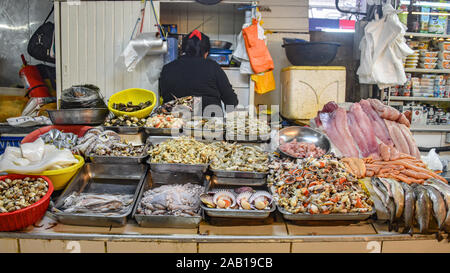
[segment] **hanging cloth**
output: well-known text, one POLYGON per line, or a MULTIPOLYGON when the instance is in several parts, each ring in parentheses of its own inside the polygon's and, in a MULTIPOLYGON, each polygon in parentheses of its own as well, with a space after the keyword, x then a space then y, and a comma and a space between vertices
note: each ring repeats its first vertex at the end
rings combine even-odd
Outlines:
POLYGON ((253 19, 252 25, 242 30, 247 52, 250 62, 252 68, 254 73, 258 74, 264 72, 274 69, 274 65, 273 60, 267 47, 265 43, 264 39, 260 39, 260 32, 258 28, 258 21, 255 19, 253 19))

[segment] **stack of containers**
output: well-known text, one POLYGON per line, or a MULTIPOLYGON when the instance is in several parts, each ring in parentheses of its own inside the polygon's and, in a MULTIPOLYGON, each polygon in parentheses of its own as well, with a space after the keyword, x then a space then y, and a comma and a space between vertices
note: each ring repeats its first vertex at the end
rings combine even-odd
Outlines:
POLYGON ((427 74, 423 74, 421 79, 420 80, 420 96, 425 97, 433 97, 434 93, 434 89, 435 77, 434 75, 427 74))
POLYGON ((420 79, 417 77, 411 77, 411 88, 412 94, 410 93, 411 96, 421 96, 421 90, 420 79))
POLYGON ((439 42, 439 47, 440 51, 438 55, 439 56, 438 67, 440 69, 450 69, 450 42, 441 42, 440 44, 439 42))
POLYGON ((417 66, 419 61, 419 50, 414 50, 414 54, 410 55, 407 56, 405 60, 405 68, 410 68, 414 69, 418 67, 417 66))
POLYGON ((438 52, 436 51, 429 51, 426 49, 421 49, 420 52, 420 60, 419 67, 425 69, 434 69, 436 68, 438 52))
POLYGON ((450 98, 450 81, 448 77, 446 79, 446 84, 444 97, 446 98, 450 98))
POLYGON ((438 75, 435 77, 434 92, 434 97, 438 97, 442 98, 446 96, 446 81, 444 75, 438 75))

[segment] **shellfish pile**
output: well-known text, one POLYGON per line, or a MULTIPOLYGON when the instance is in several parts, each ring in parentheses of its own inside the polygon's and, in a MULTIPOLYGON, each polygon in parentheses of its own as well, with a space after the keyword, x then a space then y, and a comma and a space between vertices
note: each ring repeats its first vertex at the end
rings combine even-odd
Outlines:
POLYGON ((138 111, 144 109, 148 107, 153 103, 149 100, 150 101, 142 102, 140 103, 135 105, 130 101, 125 104, 123 103, 113 103, 112 107, 113 109, 125 112, 133 112, 138 111))
POLYGON ((145 127, 154 128, 180 128, 184 125, 183 119, 176 117, 172 115, 165 115, 159 114, 151 117, 147 118, 145 125, 145 127))
POLYGON ((145 146, 143 145, 138 145, 136 146, 126 142, 127 141, 122 141, 124 142, 117 143, 113 143, 112 146, 108 147, 106 146, 97 148, 94 152, 96 155, 103 156, 129 157, 139 157, 143 155, 144 154, 145 146))
POLYGON ((176 98, 173 100, 163 104, 163 105, 159 106, 155 111, 155 113, 160 114, 169 114, 174 112, 178 109, 175 108, 181 109, 179 110, 185 109, 191 112, 193 111, 193 107, 195 99, 193 96, 188 96, 186 97, 176 98))
POLYGON ((290 213, 328 214, 333 213, 362 213, 372 211, 372 207, 373 203, 368 194, 362 189, 355 176, 347 172, 344 164, 332 155, 329 154, 319 158, 299 159, 295 160, 274 158, 269 167, 268 185, 273 194, 278 205, 290 213))
POLYGON ((238 116, 230 119, 226 118, 226 131, 227 135, 246 135, 244 136, 253 135, 266 135, 270 134, 271 129, 266 120, 258 119, 259 118, 243 117, 238 116))
POLYGON ((0 213, 12 212, 21 209, 25 208, 37 202, 47 193, 48 189, 48 182, 41 178, 33 178, 27 177, 23 179, 8 179, 0 180, 0 213))
POLYGON ((199 198, 201 193, 204 191, 204 187, 199 185, 187 183, 182 185, 178 184, 174 185, 165 185, 148 190, 144 193, 140 203, 137 209, 137 214, 152 215, 163 215, 186 216, 195 216, 199 215, 200 207, 200 202, 199 198))
POLYGON ((151 157, 151 163, 171 163, 194 164, 208 164, 211 158, 214 154, 214 149, 208 145, 202 142, 198 141, 193 138, 183 136, 183 137, 171 139, 155 145, 151 147, 148 151, 151 157))
POLYGON ((141 127, 145 125, 147 120, 145 118, 141 119, 140 119, 136 117, 132 117, 125 115, 117 117, 109 118, 108 117, 105 121, 103 125, 106 126, 118 126, 137 127, 141 127))
POLYGON ((217 170, 238 171, 261 172, 267 172, 269 159, 268 153, 264 152, 259 146, 249 145, 243 145, 235 143, 230 143, 221 141, 223 142, 215 142, 210 145, 215 151, 211 161, 211 168, 217 170))
POLYGON ((215 131, 219 131, 224 129, 224 123, 223 118, 209 118, 211 119, 206 119, 194 120, 188 121, 184 126, 185 128, 190 129, 199 129, 215 131))
POLYGON ((86 132, 85 136, 78 138, 77 145, 74 149, 80 153, 84 155, 88 155, 95 152, 99 150, 110 150, 116 142, 120 144, 121 138, 116 132, 109 130, 104 131, 99 128, 93 128, 86 132))
POLYGON ((261 210, 270 209, 272 201, 272 196, 269 192, 260 190, 256 191, 250 187, 241 187, 233 190, 221 189, 215 189, 212 191, 204 193, 200 196, 201 201, 209 208, 226 209, 253 210, 261 210))

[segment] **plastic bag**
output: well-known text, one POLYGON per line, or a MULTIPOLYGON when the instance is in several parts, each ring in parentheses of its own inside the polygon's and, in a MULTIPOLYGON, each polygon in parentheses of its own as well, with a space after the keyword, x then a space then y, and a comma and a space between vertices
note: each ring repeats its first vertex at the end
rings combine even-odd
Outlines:
POLYGON ((268 71, 274 69, 274 65, 273 60, 267 47, 264 40, 260 39, 262 27, 259 26, 257 20, 253 18, 253 24, 249 27, 242 30, 245 43, 251 66, 255 74, 268 71))
POLYGON ((273 73, 273 70, 266 72, 259 74, 251 75, 251 79, 255 82, 255 91, 259 94, 263 94, 272 91, 276 89, 276 85, 273 73))
POLYGON ((437 170, 441 171, 443 170, 443 166, 439 156, 435 151, 437 149, 431 149, 427 155, 425 156, 421 156, 422 161, 426 164, 428 168, 435 171, 437 170))
POLYGON ((61 109, 84 108, 107 108, 100 90, 97 86, 86 84, 88 85, 76 85, 62 91, 61 98, 61 109))

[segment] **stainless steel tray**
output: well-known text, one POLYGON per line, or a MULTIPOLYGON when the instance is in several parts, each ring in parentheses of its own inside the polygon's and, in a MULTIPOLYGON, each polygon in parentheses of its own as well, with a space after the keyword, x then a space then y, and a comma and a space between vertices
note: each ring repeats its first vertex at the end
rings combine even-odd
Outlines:
POLYGON ((284 219, 295 221, 362 221, 366 220, 373 215, 374 211, 366 213, 338 213, 330 214, 313 214, 305 213, 293 214, 288 212, 279 206, 277 204, 278 211, 282 214, 284 219))
POLYGON ((109 164, 138 164, 145 163, 145 160, 148 156, 148 150, 149 146, 148 144, 144 147, 144 151, 141 156, 136 157, 118 156, 108 156, 92 155, 88 155, 89 158, 92 163, 109 164))
POLYGON ((124 226, 127 218, 132 212, 138 196, 146 176, 148 167, 144 164, 134 165, 96 164, 86 163, 79 173, 73 178, 56 202, 55 208, 60 211, 52 211, 58 221, 64 224, 72 225, 117 227, 124 226), (133 194, 133 204, 129 206, 125 213, 117 215, 78 213, 68 213, 61 211, 64 200, 75 191, 78 192, 107 194, 133 194))
POLYGON ((169 163, 153 163, 148 160, 147 162, 150 166, 150 170, 157 172, 168 172, 189 173, 205 173, 208 167, 208 164, 191 164, 169 163))
POLYGON ((246 142, 244 143, 251 142, 270 142, 271 138, 270 132, 269 134, 259 135, 237 135, 233 134, 225 133, 225 140, 229 141, 242 142, 246 142))
POLYGON ((140 127, 122 126, 103 126, 102 124, 102 128, 103 128, 106 130, 111 130, 117 133, 122 134, 135 134, 139 133, 142 129, 144 127, 140 127))
MULTIPOLYGON (((200 210, 200 215, 188 217, 184 216, 162 215, 145 215, 137 213, 137 209, 142 199, 144 192, 152 188, 162 185, 163 184, 155 183, 153 182, 150 176, 141 188, 132 213, 132 216, 140 226, 145 227, 170 228, 197 228, 203 218, 201 215, 201 209, 200 210)), ((182 184, 186 182, 182 181, 176 181, 172 180, 166 184, 182 184)), ((202 184, 199 180, 196 184, 202 184)))
POLYGON ((193 173, 171 172, 159 172, 151 170, 150 171, 153 183, 160 184, 168 184, 174 181, 183 181, 183 183, 197 183, 204 180, 204 174, 202 173, 193 173))
POLYGON ((268 172, 264 173, 260 172, 256 172, 238 171, 231 171, 215 169, 210 169, 214 175, 218 177, 237 178, 256 178, 263 179, 267 177, 268 172))
POLYGON ((191 136, 197 138, 201 138, 211 140, 224 140, 224 130, 214 130, 198 129, 184 128, 183 126, 183 134, 189 136, 191 136))
MULTIPOLYGON (((273 201, 270 209, 266 210, 254 210, 232 209, 225 209, 209 208, 202 203, 201 202, 201 207, 206 214, 211 217, 233 218, 250 219, 264 219, 268 217, 276 209, 276 205, 273 201)), ((205 188, 205 192, 211 191, 211 183, 208 183, 205 188)), ((258 189, 263 189, 270 193, 266 187, 261 187, 258 189)), ((220 187, 222 188, 233 189, 233 187, 220 187)))
POLYGON ((145 133, 151 136, 176 136, 181 135, 182 131, 182 128, 177 129, 169 128, 160 128, 144 127, 144 129, 145 133))

